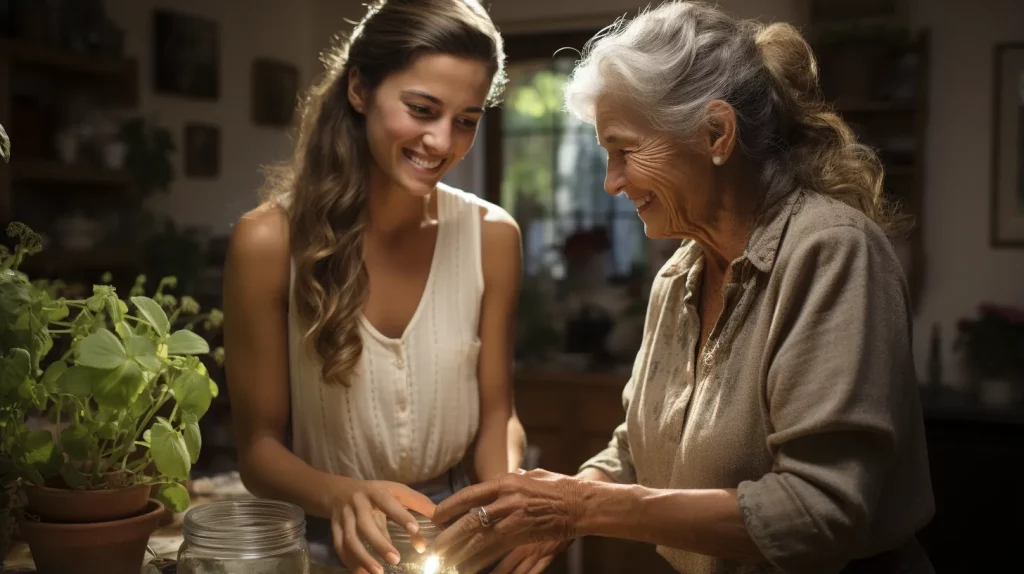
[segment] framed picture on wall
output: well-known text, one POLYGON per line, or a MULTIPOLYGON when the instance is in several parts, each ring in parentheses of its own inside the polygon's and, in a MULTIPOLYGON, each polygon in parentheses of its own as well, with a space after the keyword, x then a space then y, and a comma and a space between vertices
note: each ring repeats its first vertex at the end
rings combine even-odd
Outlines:
POLYGON ((153 46, 153 70, 152 74, 154 91, 161 94, 175 95, 200 99, 215 100, 219 97, 219 75, 220 53, 218 24, 214 21, 191 15, 165 10, 155 10, 154 15, 153 46))
POLYGON ((1009 247, 1024 248, 1024 43, 997 45, 995 49, 994 68, 993 149, 991 215, 991 242, 993 247, 1009 247))
POLYGON ((210 124, 194 123, 188 123, 185 127, 184 149, 185 173, 187 177, 208 179, 215 178, 219 175, 220 163, 220 130, 218 126, 210 124))
POLYGON ((257 125, 279 127, 287 127, 291 122, 296 108, 299 85, 299 72, 297 67, 288 63, 266 59, 258 59, 253 62, 251 77, 251 105, 252 121, 257 125))

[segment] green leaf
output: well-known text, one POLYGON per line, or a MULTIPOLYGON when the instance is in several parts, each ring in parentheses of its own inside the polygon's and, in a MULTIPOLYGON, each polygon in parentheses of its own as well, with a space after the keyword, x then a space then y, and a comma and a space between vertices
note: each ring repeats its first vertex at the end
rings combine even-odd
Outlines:
POLYGON ((139 365, 133 361, 126 361, 119 368, 109 371, 106 376, 93 386, 92 393, 93 398, 99 406, 114 409, 123 409, 129 407, 138 397, 147 385, 139 365))
POLYGON ((73 395, 82 399, 86 399, 90 397, 94 387, 98 385, 101 380, 110 374, 110 370, 105 370, 75 365, 67 369, 57 380, 58 392, 65 394, 73 395))
POLYGON ((129 357, 135 358, 146 355, 155 355, 157 350, 157 344, 147 337, 133 334, 126 340, 126 350, 129 357))
POLYGON ((150 409, 154 402, 154 399, 151 393, 143 392, 132 404, 129 413, 132 418, 137 420, 144 416, 146 412, 150 409))
POLYGON ((27 431, 22 435, 23 461, 45 478, 56 474, 63 463, 61 452, 53 440, 51 433, 46 430, 27 431))
POLYGON ((190 457, 191 464, 195 464, 198 459, 201 449, 202 441, 200 429, 197 418, 193 413, 186 412, 182 414, 183 427, 182 431, 190 457))
POLYGON ((170 325, 166 314, 159 304, 151 298, 142 296, 131 297, 132 303, 138 308, 144 319, 150 323, 154 328, 159 336, 163 337, 167 335, 170 329, 170 325))
POLYGON ((61 466, 60 475, 66 484, 72 488, 77 489, 86 486, 89 478, 75 467, 69 464, 66 464, 61 466))
POLYGON ((63 299, 54 302, 57 304, 48 309, 48 321, 60 321, 66 318, 69 314, 69 310, 63 299))
POLYGON ((59 360, 50 364, 46 369, 41 379, 41 384, 48 392, 53 393, 59 392, 58 381, 68 369, 67 364, 63 361, 59 360))
POLYGON ((208 378, 208 382, 210 393, 212 398, 216 398, 219 394, 219 389, 216 383, 212 378, 208 378))
POLYGON ((116 440, 119 433, 119 429, 117 421, 109 421, 99 425, 96 429, 96 435, 100 438, 106 440, 116 440))
POLYGON ((152 434, 151 429, 148 429, 143 432, 143 437, 142 435, 143 442, 148 443, 146 444, 151 444, 151 436, 152 434))
POLYGON ((189 330, 185 329, 175 332, 167 339, 167 351, 169 355, 191 355, 204 354, 209 352, 209 346, 206 340, 189 330))
POLYGON ((182 512, 186 510, 190 503, 190 499, 189 494, 186 488, 180 484, 175 482, 162 485, 158 491, 157 496, 168 507, 174 512, 182 512))
POLYGON ((76 364, 101 369, 116 369, 124 365, 127 360, 127 353, 124 347, 114 334, 106 329, 101 329, 84 338, 75 345, 76 364))
MULTIPOLYGON (((118 321, 115 325, 115 330, 117 334, 121 339, 123 341, 127 342, 134 334, 134 332, 129 324, 125 321, 118 321)), ((130 349, 128 354, 131 354, 130 349)))
POLYGON ((31 362, 29 353, 26 349, 20 348, 14 348, 9 350, 5 358, 3 367, 5 374, 9 374, 19 379, 25 378, 29 375, 31 362))
POLYGON ((173 428, 169 422, 161 417, 152 427, 150 451, 158 471, 163 475, 169 478, 181 480, 187 480, 191 465, 187 446, 182 435, 173 428))
POLYGON ((28 330, 33 311, 29 305, 21 308, 18 312, 17 318, 13 325, 13 329, 21 331, 28 330))
POLYGON ((4 357, 0 366, 0 396, 5 396, 18 388, 28 378, 31 368, 31 357, 28 351, 22 348, 15 348, 8 351, 7 357, 4 357))
POLYGON ((213 398, 209 378, 194 371, 189 370, 183 372, 171 382, 170 387, 174 394, 175 399, 180 409, 193 414, 198 418, 202 417, 209 408, 213 398))
POLYGON ((79 424, 75 424, 68 427, 61 432, 61 445, 63 449, 73 460, 84 461, 89 459, 90 452, 95 443, 95 438, 87 427, 79 424))
POLYGON ((157 356, 157 346, 152 340, 147 337, 139 335, 133 335, 126 341, 126 347, 128 355, 136 361, 145 369, 153 373, 157 373, 163 368, 163 364, 157 356))
POLYGON ((45 479, 39 471, 31 467, 20 467, 21 474, 24 479, 37 486, 45 486, 45 479))

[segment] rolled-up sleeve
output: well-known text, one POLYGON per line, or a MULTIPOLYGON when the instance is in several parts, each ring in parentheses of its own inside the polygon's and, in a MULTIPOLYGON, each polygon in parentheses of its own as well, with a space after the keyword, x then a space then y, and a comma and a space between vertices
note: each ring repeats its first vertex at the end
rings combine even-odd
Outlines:
POLYGON ((917 392, 910 348, 907 298, 899 264, 885 237, 875 229, 843 225, 818 231, 797 248, 781 270, 779 298, 765 360, 768 365, 764 397, 771 428, 766 442, 773 458, 773 471, 754 481, 742 482, 738 488, 739 506, 748 531, 767 559, 785 572, 818 574, 838 571, 861 549, 869 533, 887 473, 893 462, 910 394, 917 392))
MULTIPOLYGON (((636 474, 629 443, 628 420, 620 424, 614 431, 608 447, 587 461, 580 467, 581 471, 587 468, 594 468, 602 471, 618 484, 636 484, 636 474)), ((628 414, 630 402, 632 398, 633 386, 631 378, 624 388, 622 397, 624 408, 628 414)))

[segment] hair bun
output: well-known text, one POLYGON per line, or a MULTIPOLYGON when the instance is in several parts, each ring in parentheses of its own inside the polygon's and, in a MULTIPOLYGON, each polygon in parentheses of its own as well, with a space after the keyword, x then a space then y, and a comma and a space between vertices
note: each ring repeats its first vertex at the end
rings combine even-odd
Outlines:
POLYGON ((818 75, 817 62, 809 45, 796 28, 787 23, 774 23, 760 29, 755 36, 755 42, 760 47, 767 67, 770 72, 791 95, 798 99, 802 99, 818 94, 818 75))

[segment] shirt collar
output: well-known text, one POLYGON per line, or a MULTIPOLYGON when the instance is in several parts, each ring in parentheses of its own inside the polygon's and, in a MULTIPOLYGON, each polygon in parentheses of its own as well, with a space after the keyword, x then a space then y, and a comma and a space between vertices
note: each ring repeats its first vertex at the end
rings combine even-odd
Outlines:
MULTIPOLYGON (((742 261, 746 260, 757 269, 765 273, 770 272, 774 265, 780 242, 791 216, 802 201, 805 192, 799 190, 789 194, 766 211, 755 228, 744 252, 733 264, 737 269, 742 261)), ((684 240, 659 273, 660 277, 673 277, 688 272, 701 260, 703 255, 699 246, 692 240, 684 240)))
POLYGON ((740 259, 746 259, 756 268, 765 273, 770 272, 774 265, 781 240, 791 217, 802 201, 805 194, 801 189, 789 194, 767 210, 760 219, 761 223, 757 226, 752 234, 745 251, 740 259))

